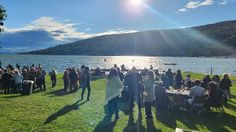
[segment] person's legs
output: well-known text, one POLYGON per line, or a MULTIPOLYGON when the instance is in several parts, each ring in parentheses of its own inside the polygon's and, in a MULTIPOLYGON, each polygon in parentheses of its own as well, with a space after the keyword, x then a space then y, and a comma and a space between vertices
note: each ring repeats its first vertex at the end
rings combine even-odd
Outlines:
POLYGON ((55 87, 56 85, 56 80, 54 79, 52 79, 52 87, 55 87))
POLYGON ((134 95, 132 94, 128 95, 130 96, 129 99, 130 108, 129 109, 132 113, 134 105, 134 95))
POLYGON ((75 81, 75 89, 77 92, 78 88, 78 81, 75 81))
POLYGON ((66 81, 64 81, 64 92, 68 91, 67 90, 68 82, 66 81))
POLYGON ((54 83, 54 88, 56 86, 57 80, 55 78, 54 83))
POLYGON ((17 94, 19 91, 19 84, 15 84, 15 93, 17 94))
POLYGON ((88 101, 90 99, 91 87, 89 83, 87 86, 88 93, 87 98, 88 101))
POLYGON ((108 104, 108 115, 109 119, 111 119, 113 112, 113 103, 114 105, 113 99, 109 101, 108 104))
POLYGON ((19 86, 20 93, 22 93, 22 83, 20 83, 19 86))
POLYGON ((82 87, 81 99, 83 100, 84 94, 86 87, 82 87))
POLYGON ((54 80, 51 79, 51 86, 54 87, 54 80))
POLYGON ((229 91, 227 90, 223 90, 224 104, 225 107, 227 107, 227 102, 229 98, 229 91))
POLYGON ((142 106, 142 102, 140 94, 136 95, 138 96, 137 99, 138 109, 140 113, 141 111, 141 106, 142 108, 141 104, 142 106))
POLYGON ((145 108, 146 118, 152 118, 151 107, 151 102, 145 102, 145 108))
POLYGON ((42 79, 38 78, 36 82, 37 83, 37 87, 35 88, 38 88, 39 87, 41 91, 43 90, 42 85, 42 79))
POLYGON ((116 117, 114 118, 118 119, 119 117, 118 110, 119 112, 118 107, 118 98, 120 97, 116 97, 114 100, 114 107, 115 115, 116 117))
POLYGON ((46 90, 46 88, 45 79, 42 79, 44 91, 46 90))
POLYGON ((70 91, 72 91, 73 87, 73 81, 70 81, 70 91))

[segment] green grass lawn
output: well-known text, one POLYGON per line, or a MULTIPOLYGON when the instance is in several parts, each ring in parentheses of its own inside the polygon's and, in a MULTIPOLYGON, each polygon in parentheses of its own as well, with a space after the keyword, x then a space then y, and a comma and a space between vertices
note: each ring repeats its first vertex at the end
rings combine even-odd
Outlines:
MULTIPOLYGON (((0 131, 53 131, 57 132, 64 131, 68 132, 75 131, 79 132, 100 131, 108 132, 113 130, 118 132, 123 131, 156 131, 161 130, 165 132, 174 131, 175 127, 194 130, 205 131, 217 131, 221 132, 226 131, 236 131, 236 77, 232 77, 234 84, 232 88, 232 97, 229 103, 229 108, 225 108, 225 113, 222 117, 218 117, 213 113, 203 114, 200 116, 196 116, 184 111, 177 111, 157 110, 153 107, 153 114, 154 116, 153 121, 146 121, 143 107, 142 116, 138 114, 137 106, 133 114, 129 114, 123 111, 119 111, 120 118, 116 123, 114 122, 107 125, 106 120, 104 120, 105 115, 104 112, 105 84, 105 79, 99 79, 92 81, 92 92, 90 101, 80 100, 81 89, 75 93, 64 94, 62 89, 63 87, 63 83, 60 74, 56 88, 51 88, 49 79, 47 77, 47 91, 43 92, 36 92, 29 96, 22 96, 14 94, 0 94, 0 131)), ((195 74, 191 73, 192 78, 202 78, 202 74, 195 74)))

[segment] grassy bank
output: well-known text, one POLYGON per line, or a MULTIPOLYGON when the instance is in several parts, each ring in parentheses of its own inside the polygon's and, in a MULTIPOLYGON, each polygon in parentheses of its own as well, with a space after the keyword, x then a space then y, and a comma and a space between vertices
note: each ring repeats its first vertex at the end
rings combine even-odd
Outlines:
MULTIPOLYGON (((90 101, 80 100, 81 89, 75 93, 64 94, 62 89, 63 87, 63 83, 60 74, 56 88, 52 88, 48 77, 46 81, 48 89, 44 92, 37 91, 30 96, 22 96, 14 94, 7 94, 9 95, 0 94, 0 131, 73 131, 84 132, 93 131, 118 131, 116 132, 125 131, 156 131, 160 130, 164 131, 173 131, 176 127, 204 131, 236 131, 236 77, 231 77, 234 83, 232 89, 232 98, 229 103, 229 108, 225 108, 225 115, 220 118, 213 114, 204 114, 200 117, 192 115, 186 112, 180 111, 164 111, 153 109, 153 113, 154 117, 153 122, 146 122, 143 108, 142 112, 143 118, 138 117, 137 106, 132 116, 125 112, 120 111, 120 118, 116 123, 112 123, 108 126, 104 127, 106 123, 104 119, 105 114, 104 113, 105 83, 105 79, 99 79, 92 81, 92 92, 90 101), (149 125, 153 123, 154 127, 149 125)), ((202 74, 195 74, 191 73, 192 78, 202 78, 202 74)))

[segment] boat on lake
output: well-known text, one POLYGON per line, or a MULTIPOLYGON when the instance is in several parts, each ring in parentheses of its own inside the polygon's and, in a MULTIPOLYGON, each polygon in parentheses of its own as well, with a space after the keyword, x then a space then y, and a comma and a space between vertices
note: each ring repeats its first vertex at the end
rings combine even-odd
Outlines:
POLYGON ((164 63, 164 65, 177 65, 177 63, 164 63))

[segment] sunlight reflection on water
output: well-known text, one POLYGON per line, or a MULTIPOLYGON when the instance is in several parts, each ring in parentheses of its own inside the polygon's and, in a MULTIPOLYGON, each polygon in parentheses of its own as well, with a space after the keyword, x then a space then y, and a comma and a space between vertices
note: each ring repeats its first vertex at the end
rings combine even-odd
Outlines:
POLYGON ((174 72, 178 69, 185 71, 189 71, 201 73, 210 73, 211 66, 213 69, 213 73, 221 74, 226 72, 236 75, 236 59, 226 59, 208 58, 186 57, 155 57, 133 56, 73 56, 51 55, 0 55, 0 61, 2 61, 2 65, 5 66, 8 64, 16 65, 14 64, 18 63, 22 66, 25 65, 38 64, 42 64, 47 71, 50 71, 51 68, 56 68, 59 72, 63 71, 66 67, 70 67, 74 66, 79 67, 83 64, 87 65, 92 68, 100 67, 103 68, 111 68, 115 63, 119 66, 124 63, 127 68, 134 66, 140 69, 145 68, 149 68, 152 64, 155 69, 157 68, 161 71, 165 70, 168 68, 172 68, 174 72), (164 65, 164 63, 175 63, 178 65, 164 65))

